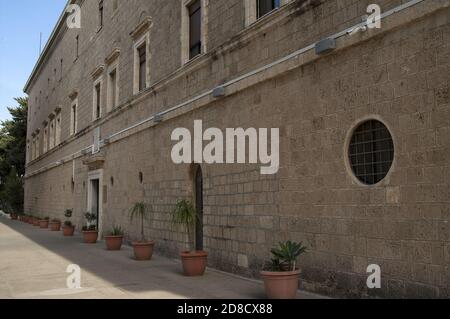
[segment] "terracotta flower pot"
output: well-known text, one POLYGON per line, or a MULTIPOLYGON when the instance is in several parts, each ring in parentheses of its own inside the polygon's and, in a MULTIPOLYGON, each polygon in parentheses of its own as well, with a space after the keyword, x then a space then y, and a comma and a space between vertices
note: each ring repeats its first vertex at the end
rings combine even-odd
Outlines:
POLYGON ((182 265, 185 276, 191 276, 189 277, 198 276, 202 276, 204 273, 206 268, 207 262, 208 253, 204 251, 186 252, 181 252, 182 265))
POLYGON ((63 235, 66 237, 70 237, 74 235, 75 227, 76 226, 64 226, 63 229, 63 235))
POLYGON ((295 271, 285 271, 279 272, 263 271, 260 273, 265 285, 266 294, 269 299, 294 299, 297 293, 299 281, 300 269, 295 271))
POLYGON ((134 251, 135 259, 139 261, 144 261, 151 260, 155 243, 154 241, 150 241, 148 242, 133 242, 132 245, 134 249, 134 251))
POLYGON ((35 218, 34 217, 30 217, 28 220, 28 222, 30 225, 34 225, 34 220, 35 218))
POLYGON ((94 244, 97 242, 98 236, 98 232, 96 231, 83 231, 83 237, 84 243, 89 244, 94 244))
POLYGON ((105 239, 107 250, 113 251, 117 251, 121 249, 122 244, 123 240, 123 236, 104 236, 105 239))
POLYGON ((61 222, 56 222, 54 221, 49 223, 50 229, 52 231, 60 231, 61 227, 61 222))
POLYGON ((40 225, 40 228, 43 229, 47 229, 49 226, 49 221, 47 220, 41 220, 39 221, 40 225))
POLYGON ((36 218, 34 218, 33 221, 33 226, 39 227, 40 225, 40 219, 36 218))

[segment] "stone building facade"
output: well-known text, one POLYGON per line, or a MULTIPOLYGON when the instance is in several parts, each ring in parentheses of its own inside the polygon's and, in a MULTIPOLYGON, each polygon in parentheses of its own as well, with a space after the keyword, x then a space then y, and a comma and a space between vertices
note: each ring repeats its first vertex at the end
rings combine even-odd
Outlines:
POLYGON ((77 10, 62 15, 25 88, 30 100, 25 191, 25 208, 27 213, 64 219, 64 209, 74 208, 73 221, 81 228, 85 211, 98 210, 100 230, 119 224, 126 228, 128 237, 133 238, 139 233, 137 224, 129 222, 128 211, 133 203, 143 201, 151 206, 152 216, 146 225, 146 235, 157 242, 156 249, 162 254, 174 256, 186 245, 186 235, 171 226, 170 213, 179 198, 198 199, 198 177, 201 169, 203 209, 202 244, 209 253, 208 266, 247 276, 257 276, 272 247, 284 240, 302 241, 310 250, 298 260, 302 270, 301 287, 306 290, 342 297, 450 297, 450 12, 448 0, 376 0, 382 11, 381 28, 356 29, 373 0, 323 0, 259 1, 255 0, 145 1, 86 0, 68 2, 80 6, 81 28, 68 28, 67 19, 76 23, 77 10), (204 128, 280 128, 280 169, 275 175, 262 175, 257 164, 173 164, 171 134, 176 127, 193 130, 194 120, 202 120, 204 128), (354 133, 366 123, 380 124, 391 142, 386 167, 363 182, 349 151, 358 143, 354 133), (381 266, 382 285, 380 289, 367 289, 367 267, 372 264, 381 266), (315 44, 325 38, 335 38, 328 53, 317 54, 315 44), (216 87, 224 94, 212 94, 216 87))

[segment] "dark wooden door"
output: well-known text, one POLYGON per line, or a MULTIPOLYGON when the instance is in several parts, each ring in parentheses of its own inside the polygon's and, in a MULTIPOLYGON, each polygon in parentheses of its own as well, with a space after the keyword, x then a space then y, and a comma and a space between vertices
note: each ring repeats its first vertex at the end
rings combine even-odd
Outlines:
POLYGON ((202 171, 200 166, 198 166, 196 171, 195 182, 195 201, 197 214, 195 238, 195 246, 196 250, 203 250, 203 180, 202 171))

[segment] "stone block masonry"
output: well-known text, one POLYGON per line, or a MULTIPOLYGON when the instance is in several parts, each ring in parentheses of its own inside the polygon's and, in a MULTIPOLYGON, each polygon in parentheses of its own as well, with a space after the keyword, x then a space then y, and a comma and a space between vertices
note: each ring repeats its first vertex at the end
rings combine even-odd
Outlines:
MULTIPOLYGON (((95 2, 85 1, 81 5, 84 25, 80 30, 61 30, 26 88, 30 98, 29 140, 36 131, 57 106, 61 106, 62 121, 61 144, 28 163, 25 187, 25 206, 28 213, 63 218, 64 209, 74 208, 74 223, 82 227, 84 211, 88 210, 91 174, 101 172, 101 222, 103 230, 117 223, 125 228, 130 239, 139 235, 139 226, 129 221, 128 210, 135 201, 144 201, 152 207, 152 217, 145 226, 146 236, 156 240, 158 253, 173 257, 186 246, 187 236, 171 226, 170 213, 179 198, 195 199, 195 164, 175 165, 171 159, 171 134, 175 128, 187 128, 192 131, 195 120, 202 120, 204 127, 229 128, 280 128, 280 169, 276 175, 260 175, 260 164, 221 164, 201 165, 203 176, 203 246, 210 254, 208 266, 256 278, 263 264, 270 256, 270 248, 284 240, 303 241, 310 250, 298 260, 302 270, 301 287, 307 290, 339 297, 450 298, 450 106, 449 101, 450 49, 449 0, 423 1, 382 21, 382 28, 338 39, 336 50, 320 58, 311 51, 254 78, 238 82, 226 90, 226 96, 218 99, 205 98, 162 118, 162 122, 131 130, 105 145, 95 157, 78 154, 76 158, 50 169, 38 170, 69 156, 92 144, 93 129, 98 126, 104 138, 219 85, 360 22, 370 1, 292 1, 247 27, 243 1, 208 0, 206 51, 194 60, 181 66, 181 5, 175 1, 138 1, 118 7, 117 12, 105 1, 105 24, 97 32, 95 2), (348 145, 352 130, 369 118, 383 121, 392 136, 394 151, 393 165, 384 180, 369 187, 358 182, 348 163, 348 145), (119 95, 117 107, 93 122, 93 72, 118 47, 119 95), (149 48, 150 87, 133 96, 134 61, 132 32, 148 15, 152 18, 149 48), (368 289, 366 268, 371 264, 379 264, 382 272, 382 289, 368 289), (71 95, 75 90, 78 98, 78 133, 70 137, 71 95), (51 75, 63 59, 63 79, 53 82, 51 75), (74 63, 73 44, 77 33, 80 37, 80 55, 74 63)), ((378 1, 383 12, 403 4, 399 1, 378 1)))

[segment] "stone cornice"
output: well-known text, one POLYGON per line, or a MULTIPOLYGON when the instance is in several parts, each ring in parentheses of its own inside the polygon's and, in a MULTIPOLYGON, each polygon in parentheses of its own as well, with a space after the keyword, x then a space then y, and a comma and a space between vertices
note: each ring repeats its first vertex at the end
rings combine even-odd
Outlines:
POLYGON ((115 48, 105 59, 105 63, 108 65, 112 63, 118 58, 120 54, 120 50, 119 48, 115 48))
POLYGON ((130 34, 134 41, 135 40, 145 32, 149 30, 152 26, 153 25, 152 18, 150 17, 146 17, 130 34))
POLYGON ((71 100, 75 100, 73 99, 77 98, 78 94, 78 90, 72 90, 74 91, 70 91, 72 92, 68 95, 71 100))
POLYGON ((99 65, 91 74, 92 78, 96 79, 97 78, 103 73, 105 69, 105 65, 103 64, 99 65))

